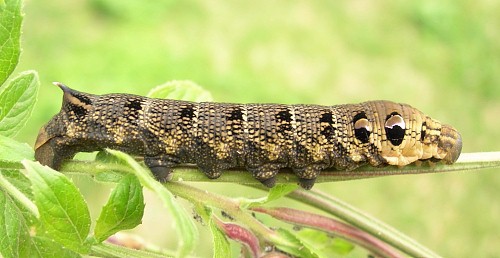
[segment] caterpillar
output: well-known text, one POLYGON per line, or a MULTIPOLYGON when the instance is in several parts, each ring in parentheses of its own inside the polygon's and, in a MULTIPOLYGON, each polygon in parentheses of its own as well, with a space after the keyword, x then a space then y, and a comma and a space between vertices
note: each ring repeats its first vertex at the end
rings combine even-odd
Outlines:
POLYGON ((73 90, 61 83, 55 83, 63 92, 62 110, 41 128, 35 144, 35 158, 42 164, 58 170, 65 159, 72 159, 77 152, 88 152, 110 148, 120 150, 130 154, 144 157, 144 161, 158 180, 166 181, 171 178, 172 168, 181 164, 194 164, 210 178, 218 178, 224 170, 231 168, 245 168, 258 180, 268 187, 275 186, 275 175, 283 168, 291 168, 299 179, 299 185, 310 190, 321 171, 327 168, 334 168, 338 170, 351 170, 365 164, 377 167, 389 165, 404 166, 418 160, 450 164, 456 161, 461 152, 462 144, 461 136, 456 129, 431 118, 411 106, 387 101, 372 101, 360 103, 330 106, 309 105, 257 104, 240 104, 205 102, 200 103, 166 99, 157 99, 127 94, 94 95, 73 90))

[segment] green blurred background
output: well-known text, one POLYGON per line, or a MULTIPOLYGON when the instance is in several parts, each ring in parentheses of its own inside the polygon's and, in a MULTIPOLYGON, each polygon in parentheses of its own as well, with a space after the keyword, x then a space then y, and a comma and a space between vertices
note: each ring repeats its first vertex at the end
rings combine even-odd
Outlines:
MULTIPOLYGON (((463 135, 464 152, 500 151, 500 2, 483 0, 475 1, 368 1, 364 0, 342 1, 176 1, 112 0, 40 1, 26 0, 21 62, 17 70, 36 69, 39 73, 42 85, 33 118, 18 138, 33 144, 39 127, 60 109, 61 91, 49 82, 59 81, 79 90, 95 93, 127 92, 144 95, 153 87, 167 81, 185 79, 192 80, 209 90, 217 101, 244 102, 311 103, 329 105, 379 99, 386 99, 409 103, 437 119, 455 125, 463 135)), ((500 255, 500 179, 498 170, 483 170, 479 172, 405 176, 316 185, 317 189, 326 191, 368 212, 402 231, 445 257, 492 257, 500 255)), ((149 193, 143 223, 135 232, 156 245, 175 248, 176 240, 168 214, 149 193)), ((108 195, 110 186, 94 183, 86 177, 75 177, 91 206, 94 219, 108 195)), ((230 195, 263 196, 262 192, 250 190, 242 194, 238 185, 211 183, 198 186, 230 195)), ((197 251, 199 256, 211 256, 210 240, 206 229, 202 229, 204 241, 197 251)))

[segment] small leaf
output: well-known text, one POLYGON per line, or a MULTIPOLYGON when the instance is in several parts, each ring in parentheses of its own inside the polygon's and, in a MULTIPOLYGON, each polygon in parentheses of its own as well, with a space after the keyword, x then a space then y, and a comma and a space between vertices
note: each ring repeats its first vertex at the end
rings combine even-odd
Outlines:
POLYGON ((343 239, 339 238, 334 238, 332 241, 331 246, 326 246, 325 249, 331 249, 335 252, 341 255, 346 255, 350 253, 354 250, 355 246, 351 243, 343 239))
POLYGON ((8 163, 19 162, 25 159, 34 159, 34 153, 31 147, 27 144, 18 142, 8 137, 0 135, 0 164, 3 162, 10 162, 8 163))
POLYGON ((216 226, 215 222, 211 219, 209 221, 210 232, 211 230, 213 240, 214 256, 212 257, 217 258, 232 257, 232 254, 230 246, 228 241, 226 237, 220 229, 216 226))
POLYGON ((200 86, 190 81, 171 81, 153 88, 147 95, 147 97, 155 98, 168 99, 181 100, 198 102, 207 101, 213 101, 211 94, 200 86))
POLYGON ((2 191, 0 191, 0 252, 2 257, 28 257, 31 249, 31 245, 29 231, 29 223, 26 221, 22 211, 15 203, 10 196, 2 191))
POLYGON ((268 197, 251 200, 247 203, 245 203, 245 199, 241 201, 241 205, 244 207, 249 207, 264 204, 278 199, 284 196, 297 189, 299 185, 295 184, 277 184, 277 185, 270 189, 267 196, 268 197))
POLYGON ((299 246, 302 248, 295 249, 297 248, 292 248, 289 246, 278 244, 276 245, 279 249, 298 257, 318 257, 318 255, 311 250, 306 246, 304 246, 298 238, 287 230, 281 228, 277 230, 277 232, 280 236, 290 242, 295 244, 295 246, 299 246))
POLYGON ((311 250, 313 250, 320 257, 335 257, 341 255, 346 255, 354 249, 354 245, 340 238, 332 237, 325 233, 321 231, 305 228, 298 231, 295 235, 301 242, 303 244, 311 250))
POLYGON ((98 151, 95 157, 95 161, 108 163, 119 164, 127 164, 113 155, 106 151, 98 151))
POLYGON ((128 164, 133 169, 134 173, 143 185, 155 193, 171 213, 173 218, 174 224, 180 237, 179 246, 179 252, 177 256, 183 257, 189 254, 195 248, 198 237, 198 232, 196 227, 190 217, 175 199, 173 195, 159 182, 153 178, 151 172, 147 170, 138 163, 131 157, 125 153, 119 151, 107 149, 107 151, 114 155, 128 164))
POLYGON ((95 180, 101 182, 108 182, 117 183, 123 178, 124 174, 119 172, 111 171, 103 171, 98 173, 94 176, 94 178, 95 180))
POLYGON ((199 203, 194 203, 194 208, 197 214, 201 217, 203 221, 208 222, 209 228, 212 235, 214 253, 213 254, 213 258, 220 258, 231 257, 233 256, 231 250, 229 242, 226 237, 226 236, 217 226, 215 222, 216 218, 212 219, 212 211, 210 208, 199 203))
POLYGON ((6 1, 2 1, 0 13, 0 35, 0 85, 2 85, 7 79, 15 68, 18 62, 20 53, 20 41, 21 27, 23 16, 21 13, 21 0, 8 0, 6 1))
POLYGON ((88 208, 84 199, 74 184, 66 177, 60 173, 38 163, 24 159, 23 164, 29 174, 28 176, 32 183, 32 187, 34 198, 40 214, 40 220, 44 228, 44 234, 66 247, 76 252, 85 253, 89 251, 89 247, 84 244, 90 229, 90 216, 88 208))
POLYGON ((286 195, 295 190, 299 187, 297 184, 279 184, 272 188, 271 188, 268 194, 267 198, 266 203, 269 202, 276 200, 286 195))
MULTIPOLYGON (((108 170, 97 173, 96 173, 94 178, 96 181, 107 182, 112 182, 117 183, 124 177, 124 173, 119 171, 115 171, 111 169, 108 169, 108 170)), ((110 154, 109 152, 104 151, 100 151, 96 154, 95 159, 95 161, 104 163, 109 164, 117 164, 126 165, 123 161, 110 154)))
POLYGON ((0 135, 12 137, 16 135, 25 124, 32 112, 36 99, 39 86, 38 74, 34 71, 28 71, 23 73, 9 83, 9 85, 0 89, 0 135))
POLYGON ((145 205, 143 197, 142 188, 138 179, 133 175, 127 175, 122 178, 115 189, 113 191, 107 203, 103 208, 97 221, 95 229, 95 237, 100 242, 104 240, 113 234, 121 230, 133 228, 141 223, 145 205))

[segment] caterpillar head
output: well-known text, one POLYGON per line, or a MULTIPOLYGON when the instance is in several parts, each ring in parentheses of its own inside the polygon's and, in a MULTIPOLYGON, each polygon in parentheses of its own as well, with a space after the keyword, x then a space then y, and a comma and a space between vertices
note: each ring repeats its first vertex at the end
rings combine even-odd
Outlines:
POLYGON ((367 157, 369 162, 375 166, 386 164, 400 166, 404 166, 418 160, 425 161, 437 162, 441 161, 447 164, 451 164, 457 160, 460 154, 462 147, 462 141, 461 136, 456 129, 448 125, 442 124, 438 121, 427 116, 418 110, 408 105, 404 104, 395 103, 388 101, 374 101, 364 103, 360 105, 359 109, 351 110, 353 117, 352 123, 353 133, 358 152, 367 157))
MULTIPOLYGON (((424 152, 423 156, 420 160, 428 160, 435 162, 441 161, 447 164, 451 164, 455 162, 458 158, 461 152, 462 146, 462 139, 460 133, 456 129, 449 125, 445 124, 441 125, 436 121, 429 118, 427 119, 431 120, 437 127, 426 129, 430 133, 425 133, 425 134, 422 140, 424 146, 422 147, 424 152)), ((423 128, 427 127, 427 122, 423 128)))

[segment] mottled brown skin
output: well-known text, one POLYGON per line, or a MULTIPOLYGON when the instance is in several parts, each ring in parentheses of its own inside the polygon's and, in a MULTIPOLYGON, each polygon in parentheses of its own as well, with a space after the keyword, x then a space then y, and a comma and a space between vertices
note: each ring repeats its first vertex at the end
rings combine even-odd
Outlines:
POLYGON ((408 105, 384 101, 376 101, 334 106, 263 104, 235 104, 206 102, 198 103, 183 101, 149 98, 125 94, 94 95, 76 91, 57 83, 64 93, 62 109, 52 120, 41 129, 35 147, 35 158, 43 164, 58 170, 64 160, 73 158, 76 153, 100 150, 107 148, 117 149, 133 155, 143 156, 146 164, 160 181, 168 179, 173 167, 187 163, 196 164, 210 179, 219 177, 222 171, 231 168, 246 168, 257 179, 270 188, 275 184, 275 176, 281 168, 291 168, 299 178, 301 187, 310 189, 321 170, 332 167, 341 170, 350 170, 365 164, 378 167, 387 165, 404 166, 418 160, 442 161, 448 164, 453 163, 459 156, 462 144, 460 134, 450 126, 442 124, 408 105))

